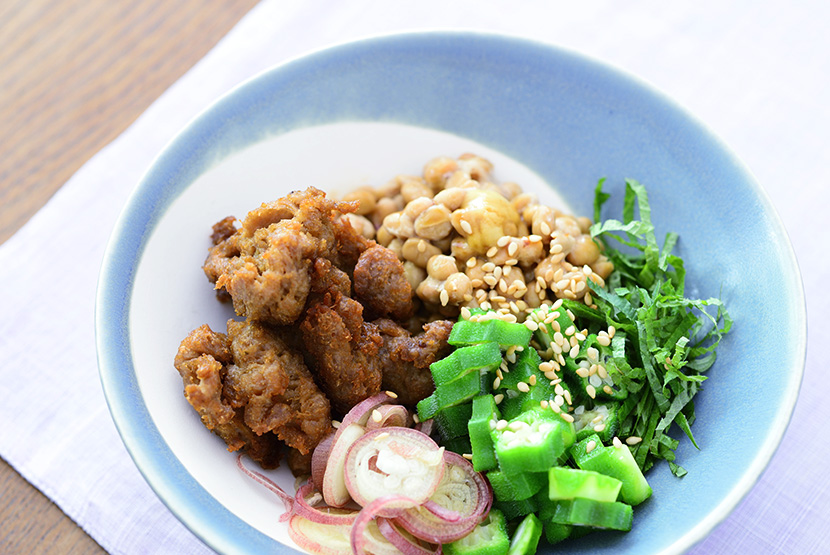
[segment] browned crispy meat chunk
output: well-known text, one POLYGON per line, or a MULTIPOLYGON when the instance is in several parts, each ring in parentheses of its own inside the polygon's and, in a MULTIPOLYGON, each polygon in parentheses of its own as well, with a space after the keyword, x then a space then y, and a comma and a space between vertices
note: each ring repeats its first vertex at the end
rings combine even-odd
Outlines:
POLYGON ((379 317, 389 317, 401 321, 411 315, 413 309, 412 300, 412 288, 406 277, 403 264, 393 251, 378 245, 374 245, 361 253, 354 269, 354 288, 356 298, 366 306, 370 313, 379 317))
POLYGON ((363 308, 360 303, 335 291, 324 295, 320 300, 308 308, 300 329, 308 358, 320 385, 327 395, 336 411, 343 414, 360 401, 380 391, 381 383, 381 372, 377 356, 382 340, 376 326, 363 320, 363 308))
POLYGON ((222 395, 227 365, 231 363, 231 357, 227 335, 213 332, 206 324, 192 332, 182 341, 174 363, 183 380, 185 397, 199 414, 204 425, 225 441, 230 452, 242 449, 253 459, 265 468, 275 468, 279 463, 281 446, 277 437, 273 434, 257 435, 244 423, 243 410, 234 409, 222 395))
POLYGON ((225 289, 230 295, 237 314, 259 321, 280 325, 292 323, 301 315, 311 288, 312 262, 318 258, 335 259, 338 247, 335 234, 335 221, 338 214, 353 211, 357 204, 330 201, 321 190, 310 188, 304 191, 295 192, 251 211, 232 234, 226 235, 233 224, 226 218, 214 227, 214 241, 219 240, 210 250, 204 266, 204 272, 217 289, 225 289))
POLYGON ((316 385, 300 354, 290 349, 273 330, 250 321, 243 322, 229 321, 228 328, 233 364, 228 367, 225 382, 225 394, 231 405, 237 408, 244 407, 244 421, 255 434, 274 433, 289 446, 304 454, 309 453, 331 429, 331 418, 329 402, 316 385))
POLYGON ((380 319, 375 322, 383 338, 383 345, 379 355, 382 365, 382 388, 398 393, 398 401, 411 407, 434 391, 434 385, 429 368, 430 364, 450 354, 452 348, 447 342, 452 326, 452 321, 438 320, 425 324, 421 333, 413 336, 405 329, 389 319, 380 319))

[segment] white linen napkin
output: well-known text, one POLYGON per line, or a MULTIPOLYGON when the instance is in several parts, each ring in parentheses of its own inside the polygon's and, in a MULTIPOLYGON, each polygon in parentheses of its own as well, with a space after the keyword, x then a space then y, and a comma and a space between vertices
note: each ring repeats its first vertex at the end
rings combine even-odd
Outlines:
POLYGON ((464 28, 508 33, 544 41, 589 55, 649 81, 707 123, 753 171, 782 216, 800 261, 810 311, 810 347, 802 393, 786 438, 757 485, 723 524, 693 550, 697 553, 817 553, 830 551, 830 528, 825 525, 830 503, 828 422, 830 411, 823 395, 824 377, 820 347, 828 343, 828 300, 823 281, 830 273, 822 245, 828 238, 819 213, 828 203, 826 160, 830 160, 830 63, 830 37, 824 27, 830 16, 830 4, 820 0, 798 2, 707 1, 681 4, 640 0, 590 2, 433 0, 405 3, 382 0, 324 1, 264 1, 250 12, 203 60, 163 94, 132 126, 79 170, 32 220, 0 248, 0 423, 0 455, 50 498, 110 553, 193 553, 210 552, 157 499, 134 466, 111 422, 98 378, 93 328, 93 310, 97 275, 106 241, 128 194, 166 143, 196 114, 236 84, 270 66, 330 44, 375 34, 402 30, 464 28))

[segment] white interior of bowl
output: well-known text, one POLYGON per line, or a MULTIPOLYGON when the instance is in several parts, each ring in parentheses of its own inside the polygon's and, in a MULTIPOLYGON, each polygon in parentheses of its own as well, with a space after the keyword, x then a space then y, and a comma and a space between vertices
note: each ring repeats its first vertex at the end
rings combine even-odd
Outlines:
MULTIPOLYGON (((224 507, 252 526, 276 540, 293 546, 284 523, 277 521, 283 506, 274 495, 242 474, 236 467, 236 457, 226 451, 224 442, 209 432, 183 396, 183 384, 172 363, 179 343, 192 329, 206 323, 215 331, 224 332, 227 319, 234 317, 231 307, 218 301, 201 268, 210 244, 211 225, 230 214, 240 218, 263 202, 273 200, 293 190, 314 186, 336 196, 361 185, 379 186, 399 174, 420 174, 425 163, 438 155, 456 156, 471 151, 493 161, 495 181, 514 181, 550 205, 567 210, 563 200, 542 178, 518 162, 480 144, 447 133, 399 124, 362 122, 333 124, 296 130, 261 142, 225 159, 200 176, 167 209, 152 232, 138 264, 130 306, 130 338, 139 393, 161 436, 188 472, 224 507)), ((293 478, 286 468, 267 473, 288 491, 293 493, 293 478)))

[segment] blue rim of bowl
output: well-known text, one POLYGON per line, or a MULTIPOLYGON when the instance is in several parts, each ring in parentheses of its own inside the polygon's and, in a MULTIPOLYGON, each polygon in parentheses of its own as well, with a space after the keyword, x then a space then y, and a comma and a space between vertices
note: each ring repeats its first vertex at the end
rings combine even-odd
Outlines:
MULTIPOLYGON (((222 553, 299 552, 266 536, 221 506, 185 469, 162 438, 144 404, 132 362, 129 332, 129 306, 135 271, 151 231, 170 203, 197 177, 216 161, 217 151, 212 151, 210 137, 220 131, 221 122, 232 121, 237 107, 258 98, 265 89, 290 81, 298 70, 323 66, 334 57, 346 57, 379 47, 394 45, 418 47, 421 42, 440 40, 462 43, 474 39, 478 48, 484 43, 491 48, 556 58, 558 62, 581 66, 624 89, 638 89, 651 97, 669 116, 692 124, 710 144, 715 144, 747 177, 752 174, 710 130, 667 97, 637 77, 563 48, 509 35, 463 30, 459 31, 422 31, 369 37, 327 47, 271 68, 236 86, 193 119, 162 151, 134 190, 116 224, 106 249, 98 283, 95 314, 96 344, 100 377, 111 415, 127 449, 144 478, 171 512, 210 547, 222 553)), ((747 180, 766 206, 776 233, 785 240, 790 267, 796 269, 789 283, 799 302, 790 307, 804 327, 795 333, 800 342, 793 350, 793 369, 776 416, 777 428, 769 432, 747 473, 711 513, 662 552, 667 553, 683 552, 703 538, 734 509, 758 479, 780 443, 793 412, 801 382, 806 354, 806 305, 797 262, 785 230, 765 192, 752 178, 747 180)), ((252 134, 239 138, 235 147, 241 149, 262 138, 252 134)), ((301 122, 280 131, 303 127, 301 122)))

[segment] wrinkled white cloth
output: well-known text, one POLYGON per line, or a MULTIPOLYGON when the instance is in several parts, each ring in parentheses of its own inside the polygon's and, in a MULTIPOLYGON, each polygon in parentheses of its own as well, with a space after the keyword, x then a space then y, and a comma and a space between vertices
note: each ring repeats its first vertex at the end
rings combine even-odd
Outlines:
POLYGON ((826 31, 830 5, 822 0, 797 2, 709 1, 683 3, 636 0, 579 2, 540 1, 428 0, 406 3, 383 0, 305 1, 266 0, 253 9, 206 57, 163 94, 131 127, 82 167, 32 220, 0 248, 0 423, 0 455, 50 498, 110 553, 197 553, 210 551, 164 507, 146 484, 122 444, 109 415, 97 373, 93 320, 96 279, 106 242, 128 194, 166 143, 196 114, 236 84, 270 66, 334 43, 392 31, 459 28, 501 32, 537 39, 591 56, 642 78, 675 99, 704 122, 746 163, 772 199, 788 230, 800 263, 808 302, 810 343, 802 392, 787 436, 760 480, 732 514, 692 551, 696 553, 830 553, 830 527, 826 526, 830 500, 828 423, 830 407, 825 398, 822 347, 829 343, 828 296, 821 280, 830 274, 822 243, 829 237, 818 213, 830 203, 826 162, 830 157, 830 35, 826 31))

